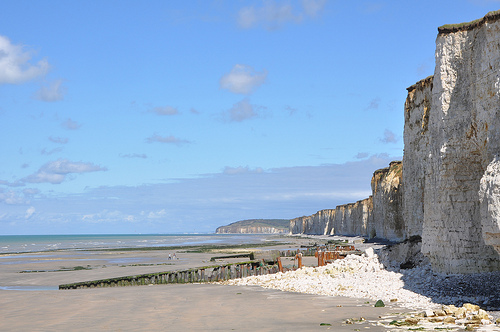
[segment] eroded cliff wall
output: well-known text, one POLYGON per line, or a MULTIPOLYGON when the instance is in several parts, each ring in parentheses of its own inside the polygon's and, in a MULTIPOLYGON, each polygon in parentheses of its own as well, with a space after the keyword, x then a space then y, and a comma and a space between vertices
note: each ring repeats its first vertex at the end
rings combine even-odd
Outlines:
POLYGON ((334 222, 330 234, 335 235, 367 236, 367 228, 372 217, 373 207, 373 200, 371 195, 369 198, 352 203, 338 206, 335 208, 336 213, 334 222))
POLYGON ((401 207, 402 201, 401 183, 402 167, 402 162, 392 162, 389 167, 376 171, 372 178, 372 187, 373 195, 366 199, 352 203, 338 206, 334 209, 321 210, 312 215, 292 219, 290 223, 290 230, 292 234, 340 235, 376 237, 397 241, 405 238, 404 226, 401 207))
POLYGON ((402 161, 390 162, 390 167, 375 171, 371 181, 373 200, 373 225, 370 231, 370 236, 387 239, 395 241, 400 241, 406 239, 405 226, 402 211, 403 198, 402 187, 402 161))
POLYGON ((336 214, 336 209, 325 209, 318 212, 312 215, 308 216, 304 216, 296 218, 290 220, 290 232, 293 234, 324 235, 334 235, 330 232, 332 232, 333 225, 336 214))
POLYGON ((422 236, 422 253, 428 257, 435 271, 449 273, 470 273, 500 270, 500 11, 490 13, 483 18, 467 24, 452 25, 440 27, 436 43, 436 64, 434 76, 429 77, 408 88, 408 95, 405 103, 404 152, 403 163, 391 163, 390 167, 375 172, 372 181, 372 196, 364 201, 338 206, 327 218, 319 214, 307 217, 297 218, 297 227, 292 229, 292 233, 328 234, 361 235, 396 240, 408 239, 414 236, 422 236))
POLYGON ((407 238, 417 235, 421 237, 424 217, 424 199, 425 175, 429 154, 429 137, 428 133, 429 119, 431 109, 433 77, 431 76, 408 88, 408 93, 404 108, 405 123, 404 128, 404 135, 403 178, 403 218, 405 221, 407 238))
MULTIPOLYGON (((495 220, 498 207, 496 203, 497 182, 494 170, 497 156, 500 151, 500 43, 500 22, 497 15, 464 27, 453 29, 440 29, 436 42, 436 66, 432 86, 432 98, 426 133, 427 139, 426 158, 420 163, 425 167, 424 182, 424 215, 422 227, 422 252, 430 258, 434 270, 451 273, 461 273, 487 271, 500 269, 499 255, 487 241, 496 236, 485 237, 483 230, 481 211, 489 228, 488 234, 498 234, 498 224, 495 220), (483 187, 481 200, 480 193, 482 178, 483 187)), ((408 133, 410 140, 414 138, 413 134, 408 133)), ((405 146, 405 154, 411 149, 405 146)), ((412 184, 409 177, 407 184, 412 184)))
POLYGON ((221 226, 216 229, 216 234, 285 234, 289 231, 285 229, 266 226, 245 226, 237 227, 221 226))

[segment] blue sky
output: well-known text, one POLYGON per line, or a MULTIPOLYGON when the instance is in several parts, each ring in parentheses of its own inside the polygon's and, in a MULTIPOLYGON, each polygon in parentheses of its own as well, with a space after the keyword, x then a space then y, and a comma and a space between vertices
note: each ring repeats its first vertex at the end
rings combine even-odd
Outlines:
POLYGON ((403 157, 403 110, 407 87, 433 73, 435 42, 439 25, 475 20, 500 7, 500 1, 277 1, 21 1, 4 3, 0 12, 0 198, 0 234, 151 233, 211 232, 218 226, 248 218, 293 218, 365 198, 371 193, 370 181, 373 171, 403 157))

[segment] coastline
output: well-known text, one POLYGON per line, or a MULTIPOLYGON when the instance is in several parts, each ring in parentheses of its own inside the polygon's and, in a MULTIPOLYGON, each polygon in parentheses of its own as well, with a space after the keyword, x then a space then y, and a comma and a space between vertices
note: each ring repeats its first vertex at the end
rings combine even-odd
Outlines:
MULTIPOLYGON (((245 287, 210 284, 179 284, 56 291, 56 286, 60 284, 145 273, 184 269, 206 265, 215 254, 213 250, 209 252, 187 252, 183 249, 170 250, 94 250, 90 251, 74 250, 45 251, 17 254, 4 254, 0 260, 0 311, 1 315, 0 330, 40 330, 65 331, 102 330, 107 331, 148 330, 235 330, 239 331, 318 330, 353 331, 352 325, 346 324, 347 320, 357 321, 362 317, 367 320, 357 322, 359 326, 370 326, 370 331, 387 331, 383 326, 378 327, 374 325, 379 316, 385 316, 401 310, 397 307, 375 308, 364 299, 322 296, 278 291, 252 286, 245 287), (175 254, 178 259, 168 260, 168 253, 175 254)), ((320 238, 276 236, 272 238, 287 242, 273 247, 284 249, 319 243, 320 238)), ((305 265, 314 266, 315 257, 307 257, 304 261, 305 265)), ((229 258, 218 263, 231 262, 229 258)), ((229 252, 239 251, 248 249, 236 249, 229 252)), ((271 247, 259 247, 267 250, 271 247)))
MULTIPOLYGON (((103 250, 63 250, 4 255, 0 255, 0 312, 3 318, 0 322, 0 330, 91 330, 122 331, 143 329, 156 330, 237 330, 242 331, 265 330, 317 330, 352 331, 356 329, 375 331, 386 331, 395 329, 387 324, 392 320, 402 319, 415 310, 405 308, 397 302, 386 301, 386 307, 375 309, 373 299, 288 292, 256 286, 235 286, 215 284, 177 284, 73 290, 56 290, 56 286, 61 284, 148 273, 186 269, 214 264, 209 258, 225 253, 234 253, 256 249, 293 249, 303 245, 320 244, 335 238, 326 236, 278 236, 269 238, 284 241, 271 247, 247 244, 250 248, 216 249, 212 245, 210 250, 194 250, 190 247, 150 250, 144 248, 103 250), (168 255, 175 253, 176 259, 168 259, 168 255)), ((304 257, 303 262, 306 266, 317 266, 316 257, 304 257)), ((357 248, 365 249, 369 247, 380 248, 383 244, 356 243, 357 248)), ((239 259, 218 259, 217 264, 231 263, 239 259)), ((284 265, 294 264, 292 258, 283 258, 284 265)), ((348 238, 355 243, 358 238, 348 238)))

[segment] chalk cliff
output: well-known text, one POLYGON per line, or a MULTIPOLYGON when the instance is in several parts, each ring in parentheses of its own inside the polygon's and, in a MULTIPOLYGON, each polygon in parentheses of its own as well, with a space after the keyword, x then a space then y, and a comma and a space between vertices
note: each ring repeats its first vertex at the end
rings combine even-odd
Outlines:
POLYGON ((373 202, 373 208, 372 227, 369 227, 369 235, 395 241, 400 241, 405 239, 405 226, 402 213, 403 212, 402 205, 403 198, 402 185, 402 162, 391 162, 389 168, 385 168, 374 172, 371 183, 373 202))
POLYGON ((401 178, 402 174, 402 162, 391 162, 389 167, 375 171, 371 182, 373 195, 366 199, 352 203, 338 206, 334 209, 327 209, 319 211, 313 215, 296 218, 290 221, 290 233, 295 234, 346 235, 366 236, 370 238, 377 237, 398 241, 405 238, 401 204, 402 204, 401 178))
POLYGON ((312 216, 293 219, 290 223, 291 233, 360 235, 396 240, 422 237, 421 251, 429 258, 434 271, 450 273, 467 273, 500 270, 500 11, 489 13, 483 18, 470 23, 439 27, 436 43, 436 65, 434 75, 423 80, 408 88, 408 95, 405 103, 404 148, 403 163, 392 163, 388 169, 376 171, 372 179, 372 197, 352 204, 343 205, 331 210, 323 210, 312 216))
POLYGON ((217 234, 283 234, 289 234, 289 219, 249 219, 235 222, 230 224, 226 226, 221 226, 216 229, 217 234))
POLYGON ((290 232, 293 234, 326 235, 332 235, 332 226, 333 226, 336 214, 336 209, 325 209, 318 212, 310 216, 305 216, 297 218, 290 220, 290 232))
POLYGON ((404 107, 405 112, 404 137, 403 177, 402 181, 404 190, 403 195, 403 218, 405 221, 406 233, 408 238, 415 235, 421 236, 424 216, 424 202, 425 174, 427 167, 429 141, 428 130, 432 96, 433 75, 407 88, 408 93, 404 107))
MULTIPOLYGON (((423 192, 422 251, 430 259, 434 270, 444 272, 459 273, 487 271, 500 269, 500 258, 492 245, 499 234, 497 212, 497 175, 496 170, 497 156, 500 151, 500 52, 500 14, 492 13, 483 18, 470 24, 440 27, 436 43, 436 65, 431 90, 431 103, 429 112, 421 117, 428 117, 427 127, 421 139, 425 144, 420 144, 421 152, 416 152, 425 158, 419 163, 426 170, 417 181, 424 181, 423 192)), ((404 161, 409 172, 406 184, 411 185, 410 174, 417 175, 411 169, 414 163, 404 161)), ((409 140, 413 140, 413 135, 409 135, 409 140)), ((408 149, 405 145, 405 156, 408 149)))

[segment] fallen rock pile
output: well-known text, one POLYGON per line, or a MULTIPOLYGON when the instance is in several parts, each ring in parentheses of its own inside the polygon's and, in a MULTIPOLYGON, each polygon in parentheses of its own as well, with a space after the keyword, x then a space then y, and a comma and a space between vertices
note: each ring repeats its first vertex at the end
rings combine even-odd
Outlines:
POLYGON ((420 313, 412 314, 405 318, 400 320, 395 320, 387 319, 379 321, 378 323, 389 327, 395 327, 406 328, 410 330, 441 330, 456 331, 460 330, 473 331, 499 331, 500 318, 493 322, 493 317, 476 305, 466 303, 461 307, 457 307, 453 305, 447 305, 443 306, 439 309, 432 310, 428 309, 420 313))
MULTIPOLYGON (((423 328, 448 328, 452 330, 475 329, 479 327, 488 327, 487 331, 500 331, 500 322, 477 305, 461 302, 460 294, 452 293, 456 290, 446 286, 447 281, 458 276, 450 276, 433 274, 429 266, 423 266, 408 270, 394 271, 387 270, 379 261, 373 249, 369 248, 362 256, 350 255, 343 259, 321 267, 305 267, 295 271, 229 280, 222 283, 234 285, 254 285, 286 291, 333 296, 344 296, 358 298, 365 298, 387 302, 397 302, 398 306, 421 311, 408 317, 404 321, 384 322, 394 327, 402 327, 407 326, 411 329, 417 325, 423 328), (430 293, 422 290, 426 287, 432 289, 430 293)), ((484 303, 491 300, 491 297, 499 297, 498 293, 491 293, 481 297, 466 297, 467 300, 471 298, 477 303, 484 303)), ((496 286, 497 274, 485 277, 496 286)), ((488 285, 484 284, 476 291, 487 293, 488 285)))

